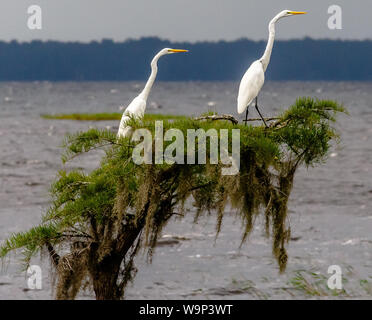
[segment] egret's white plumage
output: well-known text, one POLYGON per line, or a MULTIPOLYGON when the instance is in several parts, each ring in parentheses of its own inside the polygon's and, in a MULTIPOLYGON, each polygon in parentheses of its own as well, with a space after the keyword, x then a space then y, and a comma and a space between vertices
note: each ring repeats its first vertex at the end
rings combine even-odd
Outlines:
POLYGON ((258 95, 264 83, 265 79, 265 72, 267 68, 270 61, 273 46, 275 37, 275 23, 280 19, 284 17, 301 14, 305 14, 305 12, 297 12, 289 10, 283 10, 270 21, 269 26, 269 37, 267 45, 265 51, 263 55, 260 59, 253 62, 244 75, 240 83, 238 96, 237 101, 237 110, 239 114, 243 113, 249 106, 252 102, 258 95))
POLYGON ((256 97, 260 91, 264 83, 265 76, 264 73, 263 66, 261 62, 257 60, 257 61, 253 62, 249 68, 244 75, 240 83, 239 89, 238 100, 238 114, 243 113, 256 97))
POLYGON ((131 117, 142 118, 143 118, 145 112, 146 106, 146 101, 143 96, 141 96, 141 94, 135 98, 129 105, 123 113, 120 123, 118 133, 118 137, 126 137, 130 136, 132 132, 132 128, 129 126, 127 124, 131 117))
POLYGON ((127 124, 131 117, 136 118, 143 118, 146 108, 147 100, 152 87, 157 75, 158 68, 157 63, 160 57, 165 55, 175 53, 186 52, 189 50, 165 48, 158 52, 155 56, 151 62, 151 73, 149 78, 142 92, 135 98, 133 100, 125 110, 123 113, 117 134, 118 138, 122 137, 126 137, 130 136, 132 132, 132 128, 129 126, 127 124))

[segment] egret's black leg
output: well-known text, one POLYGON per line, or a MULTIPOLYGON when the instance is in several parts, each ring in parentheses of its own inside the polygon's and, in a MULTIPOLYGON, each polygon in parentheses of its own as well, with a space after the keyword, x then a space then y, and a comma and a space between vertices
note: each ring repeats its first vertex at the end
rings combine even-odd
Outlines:
POLYGON ((255 106, 256 109, 260 116, 266 127, 266 128, 268 127, 265 120, 264 119, 262 115, 259 110, 258 105, 258 97, 256 97, 255 106))
POLYGON ((245 120, 242 120, 246 123, 244 124, 247 125, 248 118, 249 106, 247 106, 245 120))

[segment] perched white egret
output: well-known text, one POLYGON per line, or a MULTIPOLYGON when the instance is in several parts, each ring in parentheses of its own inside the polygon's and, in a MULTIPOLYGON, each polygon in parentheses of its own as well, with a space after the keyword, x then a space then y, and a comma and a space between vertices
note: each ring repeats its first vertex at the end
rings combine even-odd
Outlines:
POLYGON ((240 114, 246 111, 246 115, 245 122, 246 123, 248 116, 248 110, 249 106, 255 98, 255 107, 261 118, 266 126, 267 126, 265 121, 258 108, 258 95, 264 83, 265 77, 265 72, 269 64, 274 42, 275 36, 275 23, 280 19, 284 17, 288 17, 294 15, 306 14, 306 12, 299 12, 288 10, 283 10, 270 21, 269 26, 269 37, 267 45, 265 51, 263 55, 260 59, 253 62, 244 75, 240 83, 239 92, 237 100, 237 110, 239 114, 240 114))
POLYGON ((148 97, 156 77, 158 69, 157 63, 160 57, 169 54, 185 52, 189 50, 165 48, 156 54, 151 63, 151 73, 149 78, 142 92, 135 98, 133 100, 125 110, 123 113, 120 124, 117 136, 118 138, 123 137, 128 137, 131 133, 131 127, 127 125, 127 123, 131 117, 136 118, 142 118, 144 115, 146 107, 148 97))

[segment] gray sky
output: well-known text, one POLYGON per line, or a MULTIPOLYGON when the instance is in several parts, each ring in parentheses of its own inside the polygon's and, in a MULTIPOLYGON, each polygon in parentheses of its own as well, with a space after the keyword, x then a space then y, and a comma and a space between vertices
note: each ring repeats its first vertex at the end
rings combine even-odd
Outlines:
POLYGON ((267 38, 267 24, 274 15, 284 9, 303 11, 308 11, 309 15, 301 16, 296 16, 280 21, 277 31, 277 39, 301 38, 308 35, 313 38, 350 39, 372 39, 372 0, 335 0, 331 1, 323 0, 310 1, 306 0, 290 0, 286 1, 276 0, 30 0, 1 0, 0 39, 6 41, 14 39, 25 41, 40 39, 44 40, 79 41, 101 40, 103 38, 111 38, 117 41, 145 36, 156 36, 175 41, 230 40, 245 37, 256 40, 267 38), (27 7, 33 4, 40 5, 43 11, 43 29, 30 31, 27 27, 27 7), (338 4, 343 10, 343 30, 329 30, 327 26, 328 17, 328 7, 333 4, 338 4))

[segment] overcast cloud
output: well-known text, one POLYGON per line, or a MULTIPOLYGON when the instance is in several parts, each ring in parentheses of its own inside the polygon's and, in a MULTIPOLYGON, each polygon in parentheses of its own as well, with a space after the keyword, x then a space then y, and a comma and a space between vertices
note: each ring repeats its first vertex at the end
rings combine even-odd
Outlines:
POLYGON ((104 38, 111 38, 116 41, 147 36, 155 36, 176 41, 231 40, 244 37, 256 40, 267 38, 267 24, 274 15, 283 9, 287 9, 310 12, 305 16, 295 16, 280 22, 277 31, 277 39, 301 38, 308 36, 313 38, 350 39, 372 39, 372 26, 371 17, 372 1, 362 0, 353 1, 347 0, 330 1, 324 0, 309 1, 301 0, 158 0, 35 0, 1 0, 0 40, 8 41, 14 39, 21 41, 29 41, 35 39, 69 41, 83 41, 100 40, 104 38), (43 29, 30 31, 27 27, 27 7, 33 4, 40 5, 43 11, 43 29), (327 10, 331 4, 338 4, 343 10, 343 30, 329 30, 327 26, 328 15, 327 10))

